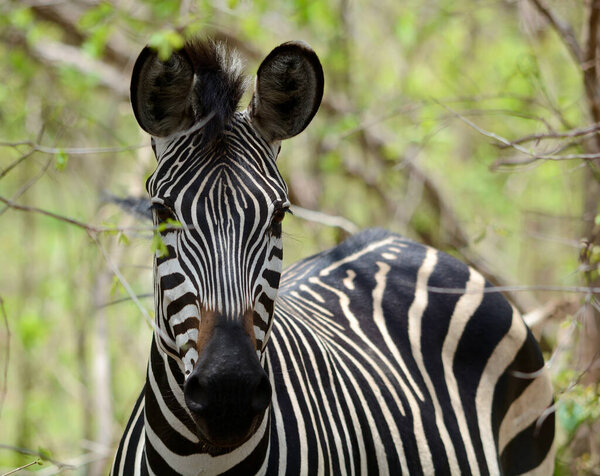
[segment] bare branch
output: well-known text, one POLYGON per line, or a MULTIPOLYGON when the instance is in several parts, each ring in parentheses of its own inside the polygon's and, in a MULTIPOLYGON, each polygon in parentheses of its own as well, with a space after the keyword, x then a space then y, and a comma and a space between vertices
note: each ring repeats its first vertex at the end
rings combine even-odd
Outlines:
POLYGON ((335 216, 312 210, 307 209, 293 204, 290 208, 294 216, 309 221, 314 222, 328 226, 340 228, 350 234, 356 233, 361 229, 355 224, 346 218, 339 216, 335 216))
POLYGON ((523 147, 518 143, 509 141, 509 140, 495 133, 482 128, 467 118, 463 115, 444 104, 438 103, 443 107, 452 112, 454 116, 458 118, 466 124, 481 134, 503 144, 506 148, 510 147, 528 156, 524 158, 505 159, 493 165, 492 168, 500 164, 505 165, 523 165, 531 163, 538 160, 562 161, 567 160, 595 160, 600 158, 600 153, 567 154, 563 155, 544 154, 540 154, 531 151, 523 147))
POLYGON ((561 38, 577 65, 581 66, 583 59, 583 54, 574 32, 570 24, 565 21, 552 12, 543 0, 530 0, 538 10, 549 22, 561 38))
MULTIPOLYGON (((118 153, 129 151, 133 151, 148 147, 149 147, 149 144, 114 147, 76 148, 47 147, 31 141, 21 141, 13 142, 0 140, 0 147, 11 147, 16 148, 24 146, 30 148, 30 152, 39 152, 49 154, 56 154, 63 153, 71 155, 88 155, 95 154, 118 153)), ((0 177, 1 178, 5 175, 4 171, 0 177)))
MULTIPOLYGON (((553 285, 516 285, 512 286, 491 286, 487 287, 482 291, 470 291, 465 288, 445 288, 429 286, 425 288, 428 292, 443 294, 463 294, 473 292, 482 292, 486 294, 513 292, 535 291, 546 292, 557 292, 573 294, 600 295, 600 287, 571 286, 553 285)), ((414 287, 414 283, 406 282, 405 285, 414 287)))
POLYGON ((48 455, 43 453, 25 448, 18 447, 5 444, 0 444, 0 449, 3 449, 16 452, 24 455, 33 456, 37 457, 44 461, 47 461, 62 469, 76 469, 72 465, 59 461, 53 458, 48 457, 48 455))
POLYGON ((92 236, 102 233, 135 232, 156 231, 164 231, 183 228, 188 229, 195 228, 192 226, 175 224, 169 225, 149 226, 129 227, 96 226, 72 218, 42 209, 18 204, 7 198, 0 196, 0 202, 4 203, 10 208, 21 211, 40 214, 75 226, 84 230, 92 236))
POLYGON ((583 137, 589 135, 598 133, 600 130, 600 122, 580 129, 575 129, 563 132, 554 132, 533 134, 527 135, 509 142, 509 144, 500 144, 497 146, 501 149, 509 148, 516 144, 522 144, 527 142, 538 141, 545 139, 555 139, 568 138, 583 137))
POLYGON ((4 203, 9 207, 13 209, 28 212, 36 213, 56 219, 70 224, 83 229, 90 233, 94 234, 103 232, 120 231, 111 227, 99 227, 88 224, 72 218, 61 215, 45 210, 39 208, 21 205, 14 202, 13 201, 0 196, 0 202, 4 203))
MULTIPOLYGON (((11 197, 11 201, 13 201, 21 196, 41 179, 45 174, 47 170, 52 162, 52 159, 49 159, 39 172, 28 181, 20 187, 18 191, 11 197)), ((7 204, 4 208, 0 209, 0 216, 4 214, 10 207, 7 204)))
MULTIPOLYGON (((108 307, 119 304, 124 302, 133 301, 132 297, 127 296, 129 297, 125 297, 114 300, 100 305, 97 307, 100 309, 108 307)), ((144 299, 154 297, 154 293, 143 293, 145 294, 141 294, 135 295, 139 299, 144 299)))
POLYGON ((4 178, 8 173, 34 154, 35 150, 30 150, 23 154, 16 160, 10 164, 4 169, 0 172, 0 179, 4 178))
POLYGON ((40 460, 36 458, 36 460, 21 466, 3 474, 2 476, 8 476, 16 473, 22 470, 30 467, 34 465, 41 464, 40 460))
POLYGON ((96 236, 92 236, 92 238, 100 250, 106 263, 112 272, 117 278, 129 296, 134 302, 142 314, 153 330, 167 342, 171 341, 168 335, 158 327, 146 308, 142 304, 138 298, 138 295, 134 292, 132 288, 120 271, 117 265, 112 260, 110 256, 99 240, 96 236))
POLYGON ((1 38, 10 45, 18 45, 24 47, 33 58, 46 65, 54 67, 58 66, 67 66, 87 76, 95 77, 102 86, 110 90, 119 97, 125 99, 129 98, 129 67, 120 69, 106 62, 92 58, 84 54, 80 48, 47 39, 30 45, 21 32, 11 30, 9 35, 5 35, 1 38))

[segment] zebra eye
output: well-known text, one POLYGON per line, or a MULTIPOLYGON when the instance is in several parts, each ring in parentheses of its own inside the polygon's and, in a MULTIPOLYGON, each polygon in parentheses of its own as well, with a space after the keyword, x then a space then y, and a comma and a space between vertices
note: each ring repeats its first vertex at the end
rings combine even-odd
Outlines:
POLYGON ((275 223, 280 224, 283 220, 285 218, 285 214, 290 210, 287 208, 282 208, 275 210, 272 217, 272 223, 275 224, 275 223))
POLYGON ((175 214, 172 209, 168 206, 160 203, 153 203, 150 208, 153 210, 156 215, 158 225, 159 224, 164 223, 170 220, 176 220, 175 214))
POLYGON ((271 221, 268 231, 272 234, 276 235, 280 235, 281 231, 281 223, 284 218, 286 213, 291 213, 289 207, 281 207, 274 210, 271 221))

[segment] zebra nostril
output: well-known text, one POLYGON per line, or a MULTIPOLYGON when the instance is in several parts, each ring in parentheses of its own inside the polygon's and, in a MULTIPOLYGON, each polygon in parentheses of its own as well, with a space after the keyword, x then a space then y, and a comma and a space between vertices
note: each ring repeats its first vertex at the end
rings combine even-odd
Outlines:
POLYGON ((185 401, 190 411, 191 411, 195 414, 200 415, 206 413, 209 405, 209 395, 205 387, 200 380, 197 375, 192 374, 188 379, 184 386, 184 391, 185 401))
POLYGON ((265 410, 268 406, 270 404, 272 392, 271 385, 268 378, 266 374, 263 374, 261 377, 259 382, 254 391, 254 394, 251 401, 251 407, 254 413, 258 414, 265 410))

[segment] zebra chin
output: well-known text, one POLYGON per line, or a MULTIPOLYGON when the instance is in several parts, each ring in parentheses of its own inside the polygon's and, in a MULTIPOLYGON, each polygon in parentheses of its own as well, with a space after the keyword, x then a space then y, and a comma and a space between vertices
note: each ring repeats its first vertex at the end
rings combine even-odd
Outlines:
POLYGON ((198 437, 209 446, 225 449, 239 446, 249 439, 256 430, 271 402, 272 389, 267 374, 259 362, 253 342, 243 327, 231 321, 224 320, 215 325, 211 336, 202 351, 199 360, 184 385, 184 395, 186 404, 195 422, 198 432, 198 437))

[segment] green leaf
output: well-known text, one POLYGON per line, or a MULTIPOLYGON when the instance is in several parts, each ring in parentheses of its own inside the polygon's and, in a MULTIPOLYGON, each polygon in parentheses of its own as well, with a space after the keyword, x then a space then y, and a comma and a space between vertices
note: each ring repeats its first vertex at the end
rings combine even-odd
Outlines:
POLYGON ((179 221, 168 218, 165 222, 160 223, 157 227, 157 231, 160 233, 164 232, 168 230, 172 230, 174 228, 180 228, 183 226, 182 225, 179 221))
POLYGON ((51 451, 46 448, 42 447, 38 447, 37 451, 41 459, 46 461, 54 459, 52 454, 51 451))
POLYGON ((26 29, 30 27, 34 20, 34 16, 32 12, 30 7, 22 7, 24 8, 19 8, 11 12, 10 19, 11 23, 18 28, 22 29, 26 29))
POLYGON ((154 233, 151 245, 151 250, 159 255, 157 257, 167 257, 169 254, 168 249, 161 236, 160 233, 154 233))
POLYGON ((122 231, 119 235, 118 241, 119 243, 124 245, 127 246, 131 243, 130 240, 127 235, 123 232, 122 231))
POLYGON ((121 283, 118 277, 117 276, 113 276, 111 287, 108 293, 112 296, 118 295, 117 294, 122 287, 121 283))
POLYGON ((114 8, 109 2, 102 2, 97 6, 86 11, 79 19, 77 23, 80 30, 84 31, 96 28, 101 23, 105 22, 110 19, 114 12, 114 8))
POLYGON ((67 165, 69 157, 68 156, 64 150, 65 149, 59 149, 54 158, 55 158, 55 169, 58 171, 64 171, 67 165))
POLYGON ((183 47, 185 40, 181 34, 173 30, 164 30, 156 33, 151 36, 149 42, 149 46, 157 51, 159 59, 163 61, 168 60, 173 52, 183 47))

